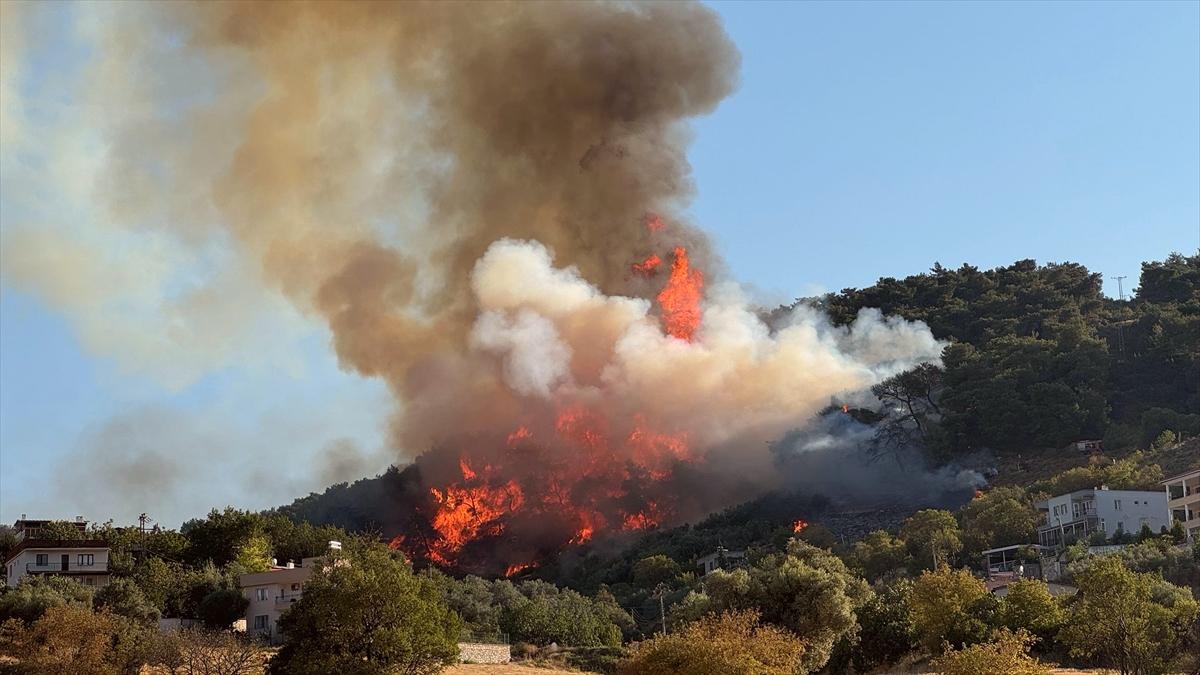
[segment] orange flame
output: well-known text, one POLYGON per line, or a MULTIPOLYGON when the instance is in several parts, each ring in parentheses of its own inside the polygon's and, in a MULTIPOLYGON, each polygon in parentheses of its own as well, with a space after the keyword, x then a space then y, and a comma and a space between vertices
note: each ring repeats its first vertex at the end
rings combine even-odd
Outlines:
POLYGON ((843 413, 847 413, 849 412, 849 408, 848 404, 843 404, 841 408, 841 409, 843 413))
POLYGON ((504 574, 505 577, 511 577, 524 570, 534 567, 533 563, 516 563, 508 566, 504 574))
POLYGON ((676 247, 669 280, 657 297, 662 310, 662 317, 665 331, 670 335, 677 338, 690 341, 701 320, 700 304, 702 299, 703 283, 703 275, 699 270, 691 269, 686 249, 682 247, 676 247))
POLYGON ((432 487, 430 491, 440 508, 433 518, 432 526, 441 536, 430 552, 430 557, 447 565, 465 544, 485 534, 498 534, 503 531, 503 523, 499 522, 504 515, 520 508, 524 501, 523 491, 515 481, 510 481, 496 489, 483 485, 472 487, 449 486, 443 491, 432 487))
POLYGON ((626 515, 623 524, 625 529, 632 530, 645 530, 650 529, 659 525, 661 521, 661 515, 659 512, 657 504, 653 501, 647 501, 647 508, 642 511, 626 515))
POLYGON ((522 425, 508 435, 506 443, 509 448, 513 447, 523 440, 530 438, 532 435, 531 431, 526 426, 522 425))
POLYGON ((800 533, 804 531, 809 525, 806 520, 801 519, 797 519, 793 524, 792 528, 794 533, 800 533))
POLYGON ((661 258, 657 254, 652 254, 643 261, 638 263, 631 264, 632 271, 637 274, 648 277, 655 275, 662 262, 661 258))
MULTIPOLYGON (((455 565, 465 545, 478 539, 504 534, 510 517, 545 516, 572 524, 572 534, 565 535, 561 545, 582 545, 607 529, 646 530, 659 526, 675 513, 671 496, 660 496, 656 502, 640 496, 638 481, 660 481, 668 479, 678 463, 699 461, 690 451, 687 434, 663 432, 653 428, 640 414, 634 417, 630 431, 615 434, 605 416, 577 404, 558 409, 552 438, 545 441, 561 447, 565 454, 548 458, 534 476, 523 472, 515 479, 504 466, 490 464, 467 454, 458 459, 461 479, 429 489, 435 509, 429 522, 437 536, 417 550, 432 562, 445 566, 455 565)), ((509 448, 533 435, 529 428, 521 425, 505 438, 509 448)), ((406 544, 402 538, 396 539, 397 547, 406 544)), ((539 446, 529 446, 530 452, 537 452, 539 446)))
POLYGON ((474 479, 477 475, 476 472, 471 469, 465 458, 460 458, 459 465, 460 463, 460 469, 464 478, 468 480, 474 479))
POLYGON ((398 535, 391 540, 388 545, 389 549, 396 550, 402 548, 406 539, 406 535, 400 534, 402 535, 398 535))

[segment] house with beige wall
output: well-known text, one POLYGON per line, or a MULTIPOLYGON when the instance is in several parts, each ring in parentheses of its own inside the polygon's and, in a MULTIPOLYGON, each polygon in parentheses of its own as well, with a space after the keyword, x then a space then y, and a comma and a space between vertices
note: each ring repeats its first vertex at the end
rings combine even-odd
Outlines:
POLYGON ((1181 522, 1187 533, 1188 540, 1193 542, 1200 538, 1200 468, 1162 481, 1165 489, 1172 521, 1181 522))
MULTIPOLYGON (((289 562, 284 565, 273 564, 268 571, 240 575, 239 584, 244 597, 249 601, 245 618, 247 634, 262 637, 272 644, 279 644, 283 639, 277 624, 283 613, 294 603, 302 597, 305 585, 326 558, 321 556, 303 559, 299 565, 289 562)), ((341 544, 335 541, 330 541, 330 550, 340 550, 341 544)))

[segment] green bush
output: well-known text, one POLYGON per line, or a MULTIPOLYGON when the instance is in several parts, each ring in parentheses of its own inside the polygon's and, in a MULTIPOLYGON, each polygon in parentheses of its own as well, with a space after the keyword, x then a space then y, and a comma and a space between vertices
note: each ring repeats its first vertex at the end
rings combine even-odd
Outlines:
POLYGON ((329 564, 314 571, 301 598, 284 613, 279 622, 286 642, 270 663, 269 673, 295 675, 342 673, 361 675, 399 672, 414 675, 434 674, 457 659, 461 620, 444 603, 441 590, 429 577, 415 575, 403 559, 383 546, 351 541, 344 552, 334 556, 329 564))
POLYGON ((149 601, 141 590, 131 579, 113 579, 109 584, 96 591, 93 602, 96 609, 108 608, 113 614, 124 617, 145 625, 156 625, 160 615, 159 610, 149 601))
POLYGON ((234 621, 244 617, 245 611, 249 604, 249 600, 243 596, 241 592, 233 589, 218 589, 208 594, 200 603, 197 610, 197 616, 209 629, 222 630, 230 628, 234 621))
POLYGON ((1102 556, 1091 559, 1086 567, 1074 576, 1080 591, 1069 602, 1067 621, 1059 634, 1059 640, 1068 647, 1072 655, 1126 672, 1149 673, 1171 672, 1177 658, 1196 646, 1190 643, 1190 633, 1200 613, 1200 607, 1190 591, 1164 581, 1156 575, 1131 571, 1118 556, 1102 556))
POLYGON ((25 576, 17 586, 0 594, 0 623, 9 619, 19 619, 28 624, 36 622, 49 608, 70 606, 90 608, 92 603, 93 590, 68 577, 56 576, 25 576))
POLYGON ((914 582, 909 602, 915 628, 920 644, 929 651, 935 653, 941 651, 947 643, 953 647, 983 641, 992 628, 981 614, 991 614, 993 600, 983 582, 975 578, 966 570, 953 570, 942 566, 937 571, 926 571, 914 582))

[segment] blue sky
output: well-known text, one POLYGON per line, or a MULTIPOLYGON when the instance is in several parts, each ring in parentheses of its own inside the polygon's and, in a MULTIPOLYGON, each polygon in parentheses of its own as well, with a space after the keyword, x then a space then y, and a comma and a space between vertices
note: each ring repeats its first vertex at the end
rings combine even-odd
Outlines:
POLYGON ((715 3, 742 55, 741 88, 710 117, 697 122, 693 158, 699 190, 694 212, 700 224, 715 234, 737 277, 787 296, 809 288, 835 290, 926 270, 935 262, 993 267, 1024 258, 1079 262, 1106 275, 1138 275, 1140 261, 1200 247, 1200 3, 900 3, 730 3, 715 3))
MULTIPOLYGON (((692 212, 697 223, 714 235, 734 275, 773 300, 873 283, 878 276, 901 276, 926 270, 935 262, 993 267, 1024 258, 1080 262, 1107 277, 1128 275, 1133 285, 1141 261, 1200 247, 1200 3, 737 3, 713 3, 742 54, 741 88, 712 115, 695 122, 692 158, 698 190, 692 212)), ((254 509, 281 503, 324 484, 307 469, 335 443, 346 439, 360 449, 363 473, 386 465, 387 394, 381 384, 340 371, 318 327, 299 329, 282 362, 259 367, 236 361, 169 384, 91 346, 94 339, 43 299, 7 282, 0 293, 0 521, 30 515, 128 520, 144 509, 170 526, 228 500, 254 509), (193 477, 194 489, 162 495, 132 493, 117 501, 86 481, 90 465, 74 458, 115 444, 128 449, 97 461, 125 463, 131 472, 154 464, 154 447, 176 446, 210 468, 193 477)), ((41 75, 25 81, 28 88, 50 87, 57 69, 85 56, 53 23, 31 66, 41 75)), ((170 477, 178 467, 157 468, 170 477)))

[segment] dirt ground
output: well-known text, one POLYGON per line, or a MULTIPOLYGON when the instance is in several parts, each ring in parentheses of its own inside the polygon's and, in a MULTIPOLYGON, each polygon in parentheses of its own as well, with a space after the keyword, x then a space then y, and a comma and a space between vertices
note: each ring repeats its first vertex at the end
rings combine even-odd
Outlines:
POLYGON ((582 671, 572 671, 543 668, 512 664, 460 664, 444 670, 442 675, 588 675, 582 671))

